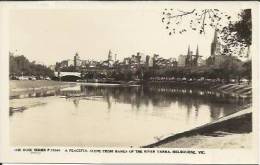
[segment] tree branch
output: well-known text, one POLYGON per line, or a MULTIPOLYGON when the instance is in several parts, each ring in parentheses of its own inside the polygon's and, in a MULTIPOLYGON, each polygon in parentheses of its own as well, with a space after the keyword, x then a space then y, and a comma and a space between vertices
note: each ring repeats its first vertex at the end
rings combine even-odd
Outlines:
POLYGON ((168 18, 170 19, 172 18, 176 18, 180 17, 194 13, 196 9, 191 10, 193 11, 187 12, 182 11, 181 10, 182 14, 179 14, 171 16, 169 14, 168 18))

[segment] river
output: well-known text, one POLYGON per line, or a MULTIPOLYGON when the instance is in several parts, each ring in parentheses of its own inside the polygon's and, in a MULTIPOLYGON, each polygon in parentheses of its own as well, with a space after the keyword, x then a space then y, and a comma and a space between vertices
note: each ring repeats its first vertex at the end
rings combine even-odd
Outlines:
POLYGON ((163 86, 124 86, 108 84, 99 85, 95 84, 77 84, 77 86, 47 91, 34 92, 26 94, 14 96, 10 98, 10 106, 27 106, 26 110, 10 114, 10 141, 12 146, 67 146, 90 147, 119 147, 142 146, 161 139, 165 135, 182 132, 216 120, 221 117, 228 115, 237 111, 241 105, 245 104, 246 100, 235 99, 220 93, 204 89, 163 86))

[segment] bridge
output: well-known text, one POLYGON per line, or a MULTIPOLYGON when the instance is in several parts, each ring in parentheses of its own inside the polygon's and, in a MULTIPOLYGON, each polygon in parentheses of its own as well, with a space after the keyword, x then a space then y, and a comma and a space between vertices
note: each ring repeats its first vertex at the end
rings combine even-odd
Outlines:
POLYGON ((76 81, 80 79, 81 79, 81 73, 79 72, 54 72, 56 78, 55 79, 63 81, 76 81))
POLYGON ((103 78, 107 76, 105 75, 111 75, 114 70, 115 69, 101 69, 93 68, 90 68, 83 70, 80 72, 54 72, 54 74, 57 80, 68 81, 75 81, 81 79, 90 79, 103 78))
POLYGON ((75 76, 81 78, 81 73, 79 72, 54 72, 55 76, 58 77, 71 76, 75 76))

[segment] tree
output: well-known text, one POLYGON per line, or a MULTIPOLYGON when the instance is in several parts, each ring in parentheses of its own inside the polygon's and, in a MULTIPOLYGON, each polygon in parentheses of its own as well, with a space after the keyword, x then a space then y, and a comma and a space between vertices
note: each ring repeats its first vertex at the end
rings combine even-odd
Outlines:
POLYGON ((181 34, 186 32, 189 30, 197 31, 201 34, 205 34, 207 26, 208 27, 213 27, 218 29, 222 28, 224 22, 226 22, 232 18, 228 15, 218 9, 203 9, 201 10, 193 9, 189 11, 186 11, 178 9, 174 9, 170 8, 172 9, 166 9, 162 12, 163 18, 162 16, 162 21, 165 25, 166 23, 166 28, 169 32, 169 36, 170 35, 178 33, 181 34))
POLYGON ((218 68, 223 76, 222 78, 223 78, 228 82, 230 82, 231 77, 232 78, 237 80, 237 82, 241 82, 240 81, 242 74, 242 65, 243 65, 242 61, 241 61, 233 56, 227 56, 225 59, 225 61, 221 63, 219 67, 218 68))
POLYGON ((54 76, 54 72, 45 66, 40 64, 36 64, 35 62, 31 62, 24 56, 23 55, 15 56, 11 53, 9 53, 10 64, 9 66, 10 71, 10 75, 14 75, 21 76, 21 75, 28 76, 47 76, 52 77, 54 76))
MULTIPOLYGON (((249 49, 252 43, 252 22, 251 9, 243 9, 239 15, 239 20, 233 23, 229 23, 228 26, 223 28, 221 32, 221 38, 224 42, 226 46, 226 47, 235 49, 239 48, 238 55, 242 56, 241 55, 241 52, 245 50, 246 48, 249 49)), ((231 51, 230 49, 226 49, 226 54, 231 54, 235 51, 231 51)), ((249 53, 245 54, 248 55, 248 54, 249 53)))
POLYGON ((249 80, 249 82, 251 82, 252 76, 252 62, 253 61, 249 60, 247 61, 242 65, 243 69, 242 76, 249 80))
POLYGON ((233 18, 225 12, 218 9, 204 9, 200 10, 194 9, 187 11, 176 9, 165 9, 162 13, 162 21, 165 25, 169 35, 176 34, 182 34, 190 30, 197 31, 201 34, 206 34, 206 29, 210 28, 214 28, 218 31, 220 35, 218 39, 223 45, 224 49, 223 50, 223 55, 234 55, 243 56, 243 52, 250 47, 252 40, 252 22, 251 9, 244 9, 239 13, 237 13, 238 19, 233 18))

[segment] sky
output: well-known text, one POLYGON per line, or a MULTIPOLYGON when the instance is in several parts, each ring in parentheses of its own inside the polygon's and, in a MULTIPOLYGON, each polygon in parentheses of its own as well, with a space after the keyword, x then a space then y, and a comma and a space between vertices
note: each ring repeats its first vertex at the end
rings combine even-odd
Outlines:
POLYGON ((188 44, 195 53, 198 44, 200 54, 205 58, 210 55, 210 45, 213 39, 214 29, 208 30, 206 34, 201 35, 196 32, 190 32, 180 35, 175 35, 169 36, 164 24, 161 21, 163 8, 141 8, 130 7, 126 8, 98 8, 76 9, 16 9, 9 12, 9 48, 12 53, 25 55, 30 61, 34 61, 48 65, 55 64, 56 62, 68 59, 72 59, 77 51, 81 59, 98 60, 106 60, 110 48, 112 52, 117 54, 117 58, 121 60, 138 52, 141 52, 147 55, 159 54, 161 57, 168 58, 172 57, 178 59, 179 54, 187 54, 188 44))

